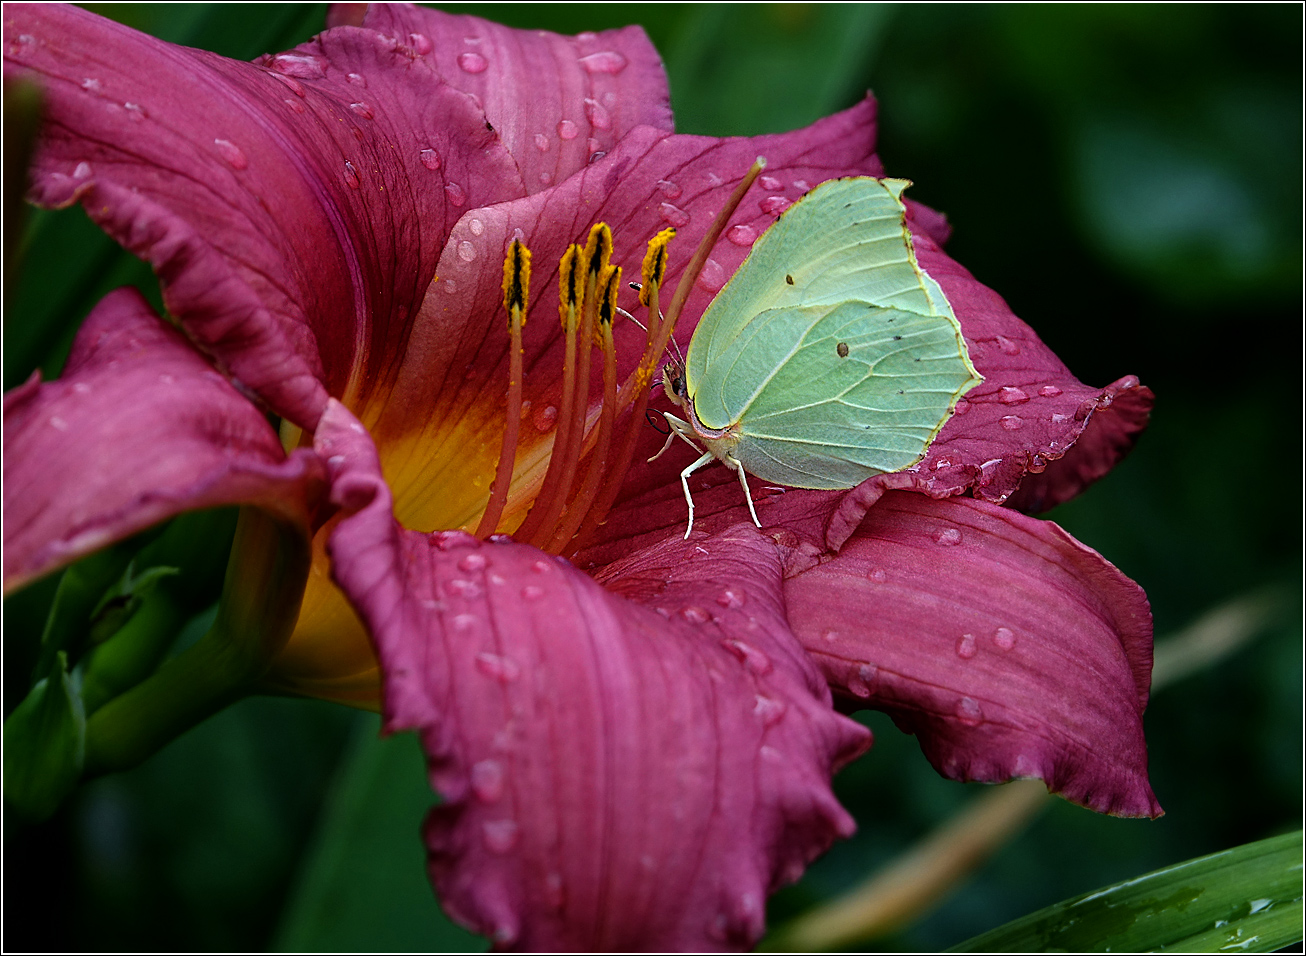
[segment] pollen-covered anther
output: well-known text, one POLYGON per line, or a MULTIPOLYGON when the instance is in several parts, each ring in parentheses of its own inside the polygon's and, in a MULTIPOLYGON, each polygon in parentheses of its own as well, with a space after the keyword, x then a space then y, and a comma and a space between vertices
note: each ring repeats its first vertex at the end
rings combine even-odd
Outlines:
POLYGON ((650 298, 661 285, 666 273, 668 257, 667 245, 676 234, 675 228, 667 228, 655 235, 649 242, 641 269, 642 282, 639 291, 640 304, 646 307, 650 306, 650 298))
POLYGON ((562 257, 559 269, 559 301, 560 318, 563 329, 574 328, 583 305, 584 295, 584 252, 578 244, 571 244, 562 257))
POLYGON ((503 272, 503 303, 511 321, 519 321, 524 325, 529 296, 531 253, 520 239, 514 238, 505 256, 503 272))
POLYGON ((602 335, 610 338, 612 322, 618 310, 617 299, 622 271, 621 266, 610 266, 606 274, 602 279, 601 293, 597 304, 600 329, 596 331, 595 345, 602 348, 602 335))
POLYGON ((597 284, 602 275, 609 266, 613 247, 612 232, 605 222, 597 222, 592 227, 583 252, 587 276, 597 284))

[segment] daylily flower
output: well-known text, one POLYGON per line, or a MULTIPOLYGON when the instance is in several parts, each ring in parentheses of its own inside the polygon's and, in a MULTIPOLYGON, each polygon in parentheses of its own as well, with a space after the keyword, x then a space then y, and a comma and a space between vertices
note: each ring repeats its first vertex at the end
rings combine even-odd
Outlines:
MULTIPOLYGON (((683 348, 703 310, 774 218, 807 189, 833 176, 880 175, 872 99, 795 133, 735 140, 674 135, 660 59, 638 28, 568 38, 403 6, 335 9, 333 27, 300 48, 246 64, 156 41, 73 8, 4 7, 5 75, 32 75, 46 87, 47 125, 34 162, 31 198, 43 206, 81 205, 110 235, 155 267, 174 329, 132 291, 109 295, 84 324, 65 373, 54 383, 34 379, 5 398, 5 581, 11 588, 184 510, 243 502, 312 537, 313 564, 294 632, 267 652, 259 687, 382 707, 387 730, 418 729, 442 803, 425 825, 432 881, 450 914, 505 947, 625 949, 746 947, 762 935, 765 899, 854 824, 829 791, 830 773, 869 747, 869 734, 831 704, 887 709, 945 776, 972 781, 1038 776, 1067 798, 1107 813, 1156 816, 1141 726, 1152 662, 1150 613, 1142 591, 1090 548, 1025 513, 1066 500, 1111 468, 1145 424, 1152 396, 1130 376, 1100 390, 1082 385, 1005 305, 940 250, 949 230, 941 215, 908 203, 919 261, 948 294, 984 382, 968 394, 919 465, 842 493, 754 487, 763 530, 753 528, 733 474, 703 471, 694 535, 683 542, 682 454, 645 464, 662 439, 643 423, 649 337, 630 321, 610 325, 612 367, 582 338, 573 362, 554 310, 570 246, 611 227, 610 263, 640 276, 646 245, 668 225, 677 229, 661 284, 683 348), (513 373, 503 263, 528 248, 533 272, 519 295, 522 373, 513 373), (757 155, 769 163, 714 241, 703 239, 757 155), (564 367, 590 390, 569 406, 564 367), (263 417, 265 409, 282 418, 281 441, 263 417)), ((232 568, 255 567, 270 544, 246 535, 233 549, 232 568)), ((618 283, 621 308, 657 319, 618 283)))

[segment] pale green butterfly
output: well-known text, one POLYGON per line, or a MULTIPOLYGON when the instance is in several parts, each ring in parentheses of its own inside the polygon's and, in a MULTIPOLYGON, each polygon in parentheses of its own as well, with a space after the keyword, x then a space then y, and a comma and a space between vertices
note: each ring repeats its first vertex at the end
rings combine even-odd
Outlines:
POLYGON ((738 473, 753 520, 760 527, 744 472, 778 485, 815 489, 848 489, 875 475, 903 470, 919 462, 965 392, 983 380, 972 364, 959 324, 940 286, 917 265, 900 195, 909 181, 861 177, 828 181, 800 198, 754 245, 748 257, 709 306, 693 334, 684 365, 674 361, 663 368, 666 394, 685 411, 688 421, 666 414, 671 431, 663 452, 677 434, 704 454, 680 473, 692 531, 694 508, 687 477, 716 457, 738 473))

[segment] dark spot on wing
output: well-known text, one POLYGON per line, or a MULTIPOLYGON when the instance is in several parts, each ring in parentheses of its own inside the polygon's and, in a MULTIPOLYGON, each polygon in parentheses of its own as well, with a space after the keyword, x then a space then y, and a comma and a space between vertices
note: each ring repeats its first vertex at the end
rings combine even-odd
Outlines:
POLYGON ((839 342, 836 348, 837 354, 842 358, 846 358, 849 353, 849 345, 845 342, 839 342))
POLYGON ((789 274, 786 274, 785 279, 787 284, 791 285, 795 284, 793 277, 789 274))

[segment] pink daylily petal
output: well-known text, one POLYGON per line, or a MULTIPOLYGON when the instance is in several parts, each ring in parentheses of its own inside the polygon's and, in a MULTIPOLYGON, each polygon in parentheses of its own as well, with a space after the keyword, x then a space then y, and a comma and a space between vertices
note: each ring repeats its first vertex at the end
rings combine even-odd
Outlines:
POLYGON ((596 153, 607 152, 634 127, 646 124, 670 133, 673 129, 669 92, 661 59, 641 28, 633 27, 569 37, 545 31, 517 30, 471 16, 458 16, 404 4, 371 4, 361 24, 420 50, 429 49, 429 58, 446 83, 475 97, 517 163, 527 192, 534 193, 560 182, 584 167, 596 153))
POLYGON ((6 590, 12 588, 183 511, 240 503, 259 504, 307 527, 318 496, 325 488, 325 472, 318 458, 305 448, 286 458, 277 436, 257 409, 199 356, 181 334, 160 320, 134 288, 112 292, 92 312, 77 335, 65 372, 58 380, 42 384, 38 375, 6 395, 4 413, 4 570, 6 590))
POLYGON ((891 492, 881 498, 836 557, 785 582, 793 629, 835 688, 850 702, 887 711, 904 730, 918 735, 925 754, 944 776, 962 780, 1001 781, 1016 777, 1040 777, 1055 792, 1095 810, 1126 816, 1157 816, 1162 812, 1149 786, 1142 717, 1151 681, 1151 616, 1144 592, 1094 551, 1076 541, 1056 526, 983 501, 891 492))
POLYGON ((49 207, 81 202, 108 234, 156 267, 168 309, 221 365, 280 414, 311 429, 329 393, 355 395, 383 381, 385 367, 399 348, 450 227, 464 208, 524 193, 516 166, 469 97, 447 85, 420 55, 370 31, 344 27, 256 66, 162 42, 69 6, 5 6, 5 75, 36 74, 46 91, 48 120, 33 167, 32 199, 49 207))
POLYGON ((805 864, 853 825, 827 788, 831 769, 864 750, 868 733, 828 709, 828 692, 784 624, 776 552, 748 526, 707 543, 706 554, 683 554, 683 541, 636 557, 607 575, 608 591, 566 563, 505 539, 485 545, 462 533, 417 534, 398 527, 373 447, 358 422, 333 401, 316 432, 317 448, 333 469, 333 497, 347 513, 330 539, 334 574, 370 628, 385 672, 386 729, 419 729, 430 762, 432 783, 445 799, 425 824, 431 876, 451 915, 504 947, 537 950, 700 950, 751 945, 762 935, 766 894, 802 873, 805 864))

